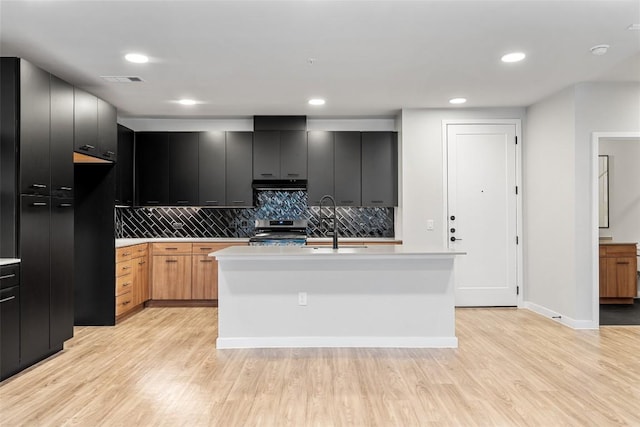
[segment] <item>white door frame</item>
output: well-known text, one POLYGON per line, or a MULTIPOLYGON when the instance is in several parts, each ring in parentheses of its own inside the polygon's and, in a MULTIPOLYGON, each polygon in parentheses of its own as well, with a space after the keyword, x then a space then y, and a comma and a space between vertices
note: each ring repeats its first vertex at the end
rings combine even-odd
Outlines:
MULTIPOLYGON (((516 285, 519 286, 519 292, 517 296, 517 307, 522 309, 524 300, 523 265, 523 248, 522 199, 523 190, 522 185, 522 163, 521 150, 522 144, 521 123, 521 119, 471 119, 467 120, 442 120, 442 142, 443 164, 443 192, 444 208, 442 214, 442 223, 447 225, 448 201, 447 195, 448 187, 448 159, 447 126, 452 125, 515 125, 515 133, 518 139, 518 143, 516 146, 516 170, 515 172, 516 184, 519 190, 516 200, 516 208, 517 212, 516 223, 516 232, 519 239, 519 243, 516 247, 517 252, 516 257, 516 285)), ((447 247, 447 227, 443 227, 443 235, 442 237, 443 247, 447 247)))
POLYGON ((592 274, 592 313, 593 325, 598 328, 600 327, 599 312, 599 218, 598 201, 599 197, 598 190, 598 164, 599 144, 601 139, 632 140, 640 139, 640 132, 592 132, 591 157, 592 157, 590 173, 592 185, 591 224, 592 274))

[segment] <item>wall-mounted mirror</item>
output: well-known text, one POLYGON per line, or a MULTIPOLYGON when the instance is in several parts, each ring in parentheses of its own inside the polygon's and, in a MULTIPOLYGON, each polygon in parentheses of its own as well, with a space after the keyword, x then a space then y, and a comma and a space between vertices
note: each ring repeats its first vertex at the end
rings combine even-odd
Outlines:
POLYGON ((609 156, 605 155, 600 155, 598 158, 599 171, 598 176, 599 198, 599 228, 609 228, 609 161, 609 156))

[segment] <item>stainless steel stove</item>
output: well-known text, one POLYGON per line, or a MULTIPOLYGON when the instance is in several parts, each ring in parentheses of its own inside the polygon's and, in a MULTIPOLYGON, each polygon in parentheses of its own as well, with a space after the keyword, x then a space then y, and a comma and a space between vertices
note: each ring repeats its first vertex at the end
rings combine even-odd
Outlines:
POLYGON ((301 246, 306 244, 307 238, 307 220, 255 220, 255 235, 249 239, 249 246, 301 246))

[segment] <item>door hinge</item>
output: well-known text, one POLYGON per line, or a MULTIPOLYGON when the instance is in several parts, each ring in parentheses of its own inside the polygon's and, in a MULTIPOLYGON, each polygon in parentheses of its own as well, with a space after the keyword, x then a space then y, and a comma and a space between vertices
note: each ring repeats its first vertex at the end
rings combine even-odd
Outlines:
POLYGON ((519 236, 516 236, 516 243, 518 246, 519 242, 519 236))
POLYGON ((518 186, 515 186, 515 194, 518 195, 518 186))
POLYGON ((519 294, 519 286, 516 287, 517 293, 518 296, 519 294))

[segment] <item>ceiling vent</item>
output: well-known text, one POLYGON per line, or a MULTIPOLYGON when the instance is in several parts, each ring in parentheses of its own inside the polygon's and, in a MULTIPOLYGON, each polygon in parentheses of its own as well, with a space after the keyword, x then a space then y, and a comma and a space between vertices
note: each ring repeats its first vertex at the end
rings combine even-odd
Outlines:
POLYGON ((101 76, 101 78, 108 82, 115 83, 134 83, 143 82, 143 79, 139 77, 135 76, 101 76))

